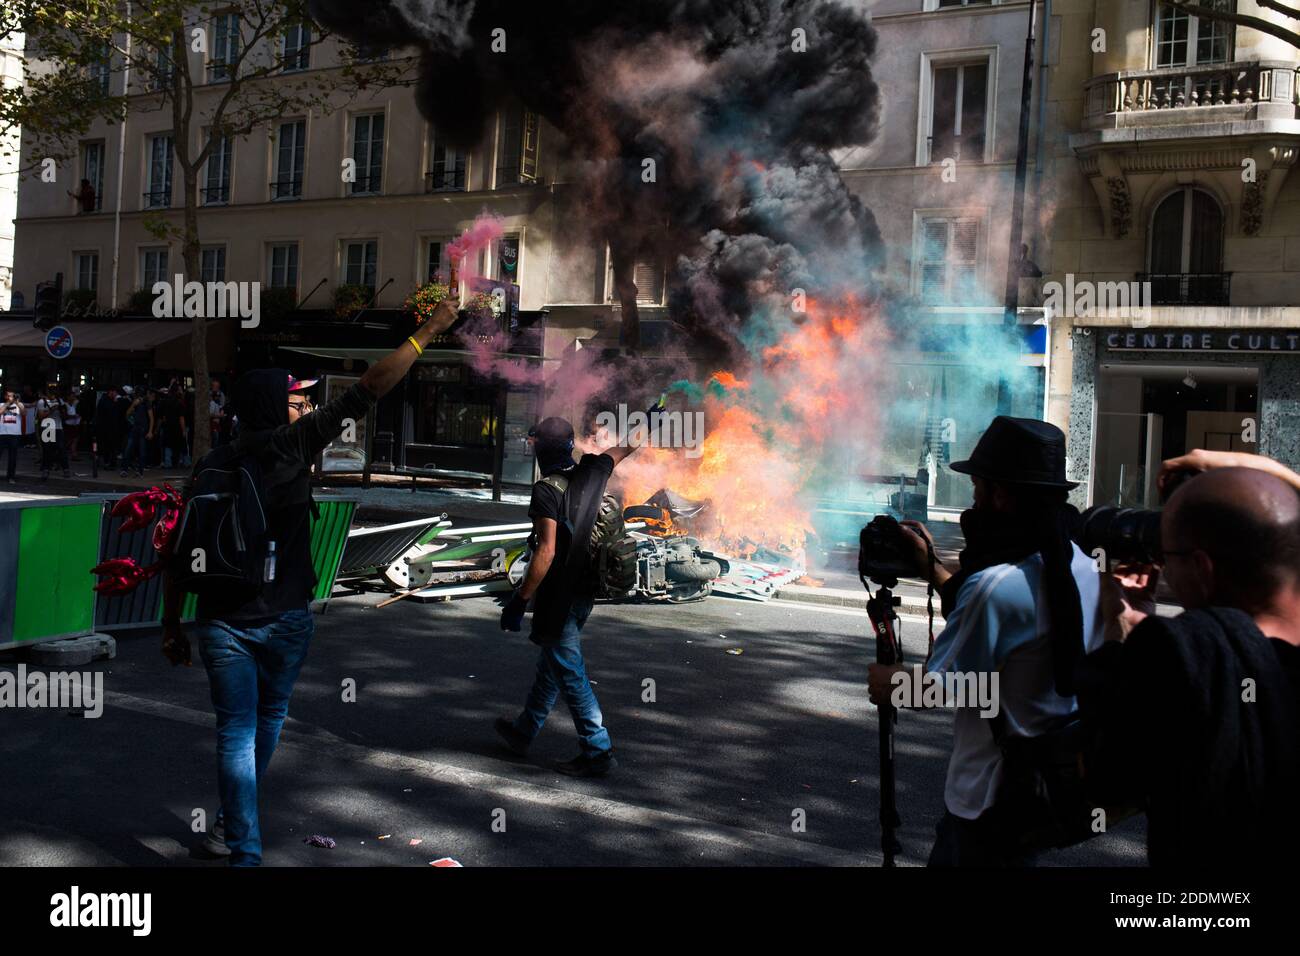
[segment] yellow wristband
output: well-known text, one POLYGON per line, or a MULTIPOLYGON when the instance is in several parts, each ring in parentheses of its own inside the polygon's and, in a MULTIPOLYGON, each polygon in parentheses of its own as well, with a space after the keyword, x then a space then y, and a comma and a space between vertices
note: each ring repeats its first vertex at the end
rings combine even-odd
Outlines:
POLYGON ((417 353, 417 357, 421 356, 424 350, 414 338, 413 336, 409 336, 407 341, 414 347, 417 353))

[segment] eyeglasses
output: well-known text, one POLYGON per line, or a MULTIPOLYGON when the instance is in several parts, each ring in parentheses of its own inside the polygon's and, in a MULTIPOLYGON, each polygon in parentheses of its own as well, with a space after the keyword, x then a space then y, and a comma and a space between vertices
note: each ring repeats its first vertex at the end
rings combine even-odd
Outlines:
POLYGON ((290 401, 289 406, 297 410, 301 414, 305 414, 311 410, 312 404, 309 399, 297 402, 290 401))

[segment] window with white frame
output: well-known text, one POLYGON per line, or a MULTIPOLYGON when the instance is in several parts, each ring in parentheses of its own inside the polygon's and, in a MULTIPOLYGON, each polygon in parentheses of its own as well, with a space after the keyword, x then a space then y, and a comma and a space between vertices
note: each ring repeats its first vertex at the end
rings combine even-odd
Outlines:
POLYGON ((538 114, 525 108, 504 109, 499 115, 496 187, 501 188, 519 184, 536 182, 538 173, 540 118, 538 114))
MULTIPOLYGON (((1155 63, 1156 68, 1172 68, 1225 63, 1231 58, 1233 25, 1219 20, 1193 16, 1185 8, 1167 3, 1158 3, 1156 10, 1156 20, 1154 33, 1155 63)), ((1226 12, 1235 12, 1236 0, 1198 0, 1198 5, 1226 12)))
POLYGON ((200 254, 200 264, 201 282, 224 282, 226 274, 226 247, 222 245, 201 247, 200 254))
POLYGON ((172 180, 174 140, 171 134, 150 135, 147 144, 146 188, 144 196, 146 208, 160 208, 170 206, 172 199, 172 180))
POLYGON ((288 25, 281 37, 281 67, 284 72, 292 72, 306 70, 310 65, 311 42, 310 27, 305 23, 288 25))
POLYGON ((152 70, 148 78, 149 89, 153 91, 165 90, 171 87, 175 73, 175 66, 169 46, 159 46, 154 49, 153 56, 152 70))
POLYGON ((209 59, 209 77, 212 82, 228 81, 234 74, 236 64, 240 55, 240 16, 234 12, 217 13, 212 19, 209 59))
POLYGON ((276 159, 275 166, 275 178, 271 185, 271 196, 273 200, 297 198, 302 195, 305 158, 305 138, 306 128, 305 119, 281 123, 276 134, 274 146, 276 159))
POLYGON ((425 240, 424 273, 424 281, 429 282, 438 282, 451 285, 453 277, 447 255, 447 243, 444 238, 425 240))
POLYGON ((941 163, 948 158, 962 163, 985 162, 989 123, 991 118, 990 93, 991 61, 987 54, 965 60, 931 59, 925 102, 927 110, 925 162, 929 164, 941 163))
POLYGON ((97 252, 80 252, 75 254, 75 289, 94 291, 97 289, 99 265, 99 257, 97 252))
POLYGON ((920 219, 917 279, 917 295, 927 304, 958 304, 978 301, 981 297, 978 262, 980 223, 978 218, 962 216, 927 216, 920 219))
POLYGON ((211 150, 205 164, 204 185, 201 191, 202 201, 206 204, 221 204, 228 203, 230 199, 230 190, 233 149, 233 139, 228 136, 214 137, 211 150))
POLYGON ((94 198, 93 209, 83 209, 82 211, 99 211, 102 207, 104 180, 104 161, 105 151, 103 142, 82 143, 81 152, 81 164, 82 178, 89 182, 94 191, 94 198))
POLYGON ((150 292, 157 281, 170 282, 171 278, 168 274, 168 250, 164 248, 153 248, 141 250, 141 270, 142 288, 150 292))
POLYGON ((297 242, 271 243, 268 252, 268 286, 274 288, 296 289, 298 284, 299 247, 297 242))
MULTIPOLYGON (((632 271, 632 278, 637 290, 636 301, 638 305, 657 306, 663 303, 665 280, 665 267, 663 262, 653 255, 646 255, 635 260, 632 271)), ((613 257, 607 253, 606 294, 606 301, 610 303, 618 301, 618 295, 615 284, 613 257)))
POLYGON ((343 283, 351 285, 357 285, 365 287, 373 292, 376 286, 377 266, 377 240, 355 240, 344 243, 343 267, 343 283))
POLYGON ((88 51, 88 64, 86 68, 87 74, 91 80, 97 84, 103 94, 107 95, 110 90, 110 81, 112 66, 112 53, 111 46, 107 43, 93 45, 88 51))
POLYGON ((971 6, 986 6, 991 5, 992 0, 926 0, 925 6, 924 10, 931 11, 941 9, 966 7, 971 6))
POLYGON ((430 168, 426 177, 428 191, 461 190, 466 189, 467 155, 463 150, 456 150, 439 139, 436 130, 430 130, 430 168))
POLYGON ((356 194, 373 194, 381 192, 382 182, 383 148, 385 118, 383 113, 357 115, 353 119, 353 150, 352 155, 356 165, 355 178, 351 185, 351 193, 356 194))

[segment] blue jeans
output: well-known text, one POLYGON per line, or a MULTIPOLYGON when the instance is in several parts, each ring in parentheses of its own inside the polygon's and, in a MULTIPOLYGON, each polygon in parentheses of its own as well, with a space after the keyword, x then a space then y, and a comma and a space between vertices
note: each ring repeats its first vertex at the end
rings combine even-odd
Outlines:
POLYGON ((123 471, 129 471, 133 460, 137 471, 142 473, 145 466, 147 440, 145 432, 129 431, 126 437, 126 442, 121 461, 121 467, 123 471))
POLYGON ((7 452, 7 466, 6 479, 13 479, 15 474, 18 451, 21 435, 0 435, 0 450, 7 452))
POLYGON ((269 625, 245 629, 217 620, 195 622, 194 629, 209 677, 211 696, 217 719, 218 784, 226 841, 232 866, 256 866, 261 864, 261 839, 258 818, 258 784, 270 763, 288 708, 289 699, 314 633, 314 620, 309 609, 285 613, 269 625))
POLYGON ((514 728, 530 740, 536 737, 561 694, 569 708, 585 755, 593 757, 608 753, 612 748, 609 734, 602 724, 602 715, 586 673, 580 643, 580 631, 592 611, 592 601, 588 599, 575 602, 563 626, 560 641, 541 648, 536 676, 522 712, 515 721, 514 728))

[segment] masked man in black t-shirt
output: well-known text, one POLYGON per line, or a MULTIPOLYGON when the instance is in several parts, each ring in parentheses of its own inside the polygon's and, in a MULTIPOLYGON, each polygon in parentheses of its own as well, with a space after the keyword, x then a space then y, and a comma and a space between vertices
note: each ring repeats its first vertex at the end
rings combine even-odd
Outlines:
POLYGON ((573 462, 574 431, 569 422, 553 416, 543 421, 530 433, 542 479, 535 483, 528 515, 533 521, 533 554, 521 586, 503 608, 500 624, 504 630, 519 631, 530 599, 533 603, 533 625, 529 638, 541 647, 535 681, 519 716, 513 722, 499 717, 495 728, 511 751, 523 757, 561 695, 569 707, 583 750, 576 758, 555 767, 569 776, 602 777, 617 765, 608 731, 586 673, 579 635, 593 607, 595 579, 570 559, 572 528, 582 526, 583 518, 570 503, 582 499, 597 503, 616 464, 634 451, 635 447, 612 447, 599 454, 584 454, 579 462, 573 462), (557 475, 565 478, 563 492, 545 479, 557 475))
MULTIPOLYGON (((269 763, 288 709, 289 699, 315 629, 310 607, 316 583, 310 546, 310 466, 319 453, 345 430, 348 420, 362 421, 371 405, 403 379, 432 337, 448 329, 456 318, 456 300, 443 300, 431 318, 398 348, 372 365, 350 389, 313 411, 300 383, 282 369, 260 369, 245 374, 234 397, 241 434, 256 435, 269 521, 268 538, 277 543, 272 569, 260 593, 250 600, 201 596, 193 627, 208 674, 217 723, 218 784, 222 807, 204 845, 212 854, 229 857, 232 866, 256 866, 261 864, 262 848, 257 808, 258 784, 269 763)), ((180 626, 181 595, 169 573, 164 580, 163 652, 175 664, 191 664, 190 642, 180 626)), ((203 466, 202 458, 194 467, 196 475, 203 466)))

